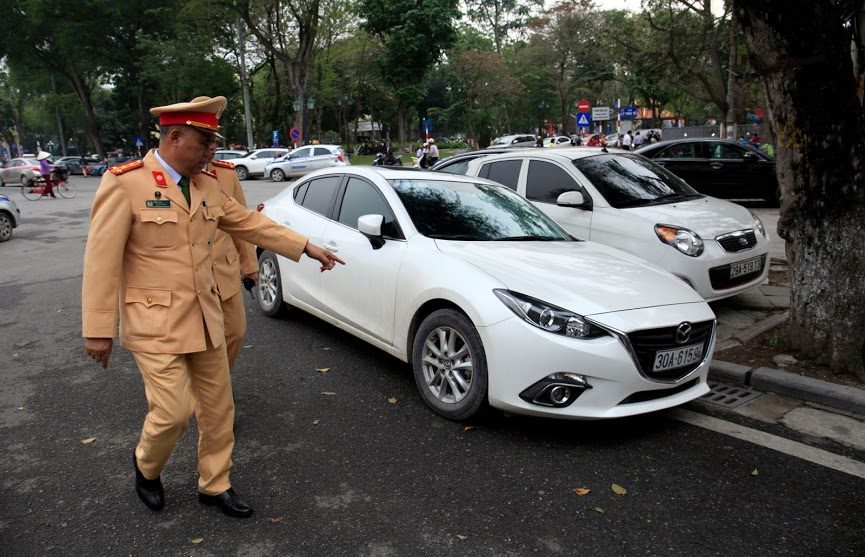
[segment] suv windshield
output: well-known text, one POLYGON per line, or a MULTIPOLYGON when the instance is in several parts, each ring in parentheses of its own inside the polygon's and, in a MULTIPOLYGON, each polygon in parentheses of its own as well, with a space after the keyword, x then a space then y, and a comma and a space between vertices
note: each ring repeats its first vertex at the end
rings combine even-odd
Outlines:
POLYGON ((573 164, 587 177, 610 205, 615 208, 623 208, 668 203, 704 197, 679 178, 662 167, 641 157, 628 155, 608 154, 582 158, 573 160, 573 164))
POLYGON ((468 182, 457 182, 415 179, 390 180, 391 185, 398 194, 418 231, 425 236, 438 239, 482 241, 531 240, 562 241, 571 240, 570 236, 549 218, 515 193, 501 186, 468 182))

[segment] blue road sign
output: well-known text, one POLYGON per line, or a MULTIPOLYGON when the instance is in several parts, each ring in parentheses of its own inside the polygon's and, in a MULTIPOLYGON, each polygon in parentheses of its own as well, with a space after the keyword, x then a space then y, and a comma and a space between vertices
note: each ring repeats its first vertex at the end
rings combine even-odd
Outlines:
POLYGON ((277 130, 273 130, 272 135, 272 146, 275 147, 279 147, 279 131, 277 130))
POLYGON ((591 116, 587 113, 578 113, 576 120, 577 126, 585 127, 590 125, 591 121, 591 116))
POLYGON ((620 114, 622 118, 635 118, 637 115, 637 106, 627 106, 621 108, 620 114))
POLYGON ((142 137, 137 135, 132 137, 132 141, 133 139, 133 144, 138 148, 140 148, 144 146, 144 142, 142 137))

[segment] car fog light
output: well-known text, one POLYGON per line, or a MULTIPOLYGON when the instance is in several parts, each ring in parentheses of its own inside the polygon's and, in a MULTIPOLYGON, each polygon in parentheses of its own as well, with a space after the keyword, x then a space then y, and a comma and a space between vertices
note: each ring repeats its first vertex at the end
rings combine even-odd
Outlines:
POLYGON ((544 406, 560 408, 568 406, 584 392, 592 387, 584 376, 569 372, 556 372, 537 382, 519 394, 520 398, 533 404, 544 406))
POLYGON ((549 390, 549 398, 552 403, 557 405, 561 405, 567 403, 571 396, 571 392, 570 388, 562 386, 556 386, 549 390))

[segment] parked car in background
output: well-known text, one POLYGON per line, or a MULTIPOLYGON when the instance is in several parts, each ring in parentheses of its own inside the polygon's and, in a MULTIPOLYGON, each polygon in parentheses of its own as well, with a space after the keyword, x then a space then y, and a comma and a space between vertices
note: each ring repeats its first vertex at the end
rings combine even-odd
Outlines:
POLYGON ((244 156, 229 160, 235 165, 235 170, 240 181, 245 180, 251 177, 265 176, 265 166, 276 158, 281 157, 289 153, 289 149, 283 148, 265 148, 251 151, 244 156))
POLYGON ((220 149, 215 152, 214 156, 214 160, 227 160, 232 161, 232 160, 246 156, 249 152, 248 151, 236 150, 220 149))
POLYGON ((653 160, 678 176, 699 192, 722 198, 760 198, 777 205, 780 197, 774 159, 752 147, 739 144, 733 141, 717 138, 685 138, 675 140, 663 141, 641 147, 636 152, 653 160))
POLYGON ((84 168, 84 174, 90 176, 101 176, 106 172, 108 168, 134 160, 138 160, 140 157, 136 155, 122 155, 120 156, 107 158, 105 161, 96 161, 87 163, 84 168))
POLYGON ((570 146, 571 141, 570 137, 564 136, 551 136, 543 139, 543 146, 546 147, 564 145, 570 146))
POLYGON ((77 156, 67 156, 54 159, 54 165, 61 165, 65 166, 70 174, 83 174, 83 169, 87 162, 83 157, 77 156))
POLYGON ((274 181, 282 181, 288 178, 298 177, 322 168, 337 167, 350 165, 348 156, 340 145, 331 145, 319 144, 301 147, 267 164, 264 170, 264 176, 270 177, 274 181))
POLYGON ((10 159, 0 167, 0 186, 25 184, 37 179, 41 176, 39 162, 34 158, 27 158, 22 157, 10 159))
POLYGON ((494 154, 510 152, 510 148, 498 147, 499 148, 487 147, 489 148, 460 153, 440 160, 432 166, 429 170, 438 172, 442 172, 463 175, 465 175, 469 162, 474 159, 494 154))
POLYGON ((650 160, 626 151, 579 147, 513 152, 473 160, 468 164, 467 175, 491 179, 523 195, 577 238, 595 241, 633 254, 669 271, 690 285, 707 301, 733 296, 763 283, 768 275, 768 236, 759 218, 740 205, 700 194, 679 178, 650 160))
POLYGON ((0 195, 0 242, 8 241, 12 237, 13 229, 17 227, 20 221, 20 210, 16 204, 7 195, 0 195))
POLYGON ((513 135, 507 135, 496 138, 490 143, 489 147, 493 148, 504 147, 536 147, 536 136, 529 134, 515 134, 513 135))
POLYGON ((258 307, 268 316, 279 315, 287 304, 310 313, 412 365, 415 381, 423 401, 434 411, 454 421, 469 418, 487 404, 510 412, 570 419, 623 417, 679 405, 708 393, 707 374, 715 339, 714 312, 690 287, 668 273, 637 258, 593 242, 577 241, 515 192, 487 180, 450 174, 365 166, 316 171, 264 202, 262 213, 308 236, 311 242, 336 250, 348 265, 323 274, 318 263, 306 257, 295 263, 268 251, 259 251, 258 307))

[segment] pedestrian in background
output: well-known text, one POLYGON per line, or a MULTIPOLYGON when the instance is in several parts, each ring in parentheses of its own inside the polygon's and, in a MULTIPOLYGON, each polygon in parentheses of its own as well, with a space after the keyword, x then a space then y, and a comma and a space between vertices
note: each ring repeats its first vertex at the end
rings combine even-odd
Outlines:
POLYGON ((640 148, 644 143, 646 137, 642 136, 640 131, 637 131, 632 141, 633 149, 635 150, 640 148))
POLYGON ((52 170, 52 166, 49 161, 51 154, 44 151, 40 151, 36 158, 39 163, 40 173, 51 197, 56 198, 54 191, 51 174, 52 170))
POLYGON ((82 325, 86 353, 104 368, 108 366, 119 316, 121 344, 131 351, 143 379, 148 409, 133 459, 135 492, 150 510, 160 511, 166 502, 160 475, 180 435, 187 429, 194 406, 199 430, 198 457, 198 497, 201 504, 218 506, 225 515, 247 518, 254 510, 234 491, 229 478, 234 444, 234 408, 225 343, 223 316, 213 271, 212 240, 217 228, 297 261, 304 254, 319 261, 323 272, 343 262, 330 252, 308 242, 307 238, 241 205, 223 193, 216 179, 201 169, 227 99, 222 96, 150 109, 160 120, 159 148, 148 153, 144 159, 113 167, 103 176, 93 203, 84 259, 82 294, 82 325))
POLYGON ((439 150, 433 138, 429 138, 428 155, 428 162, 429 166, 434 165, 440 158, 439 154, 439 150))
POLYGON ((622 136, 622 148, 626 150, 632 150, 632 142, 633 138, 632 133, 630 130, 622 136))

